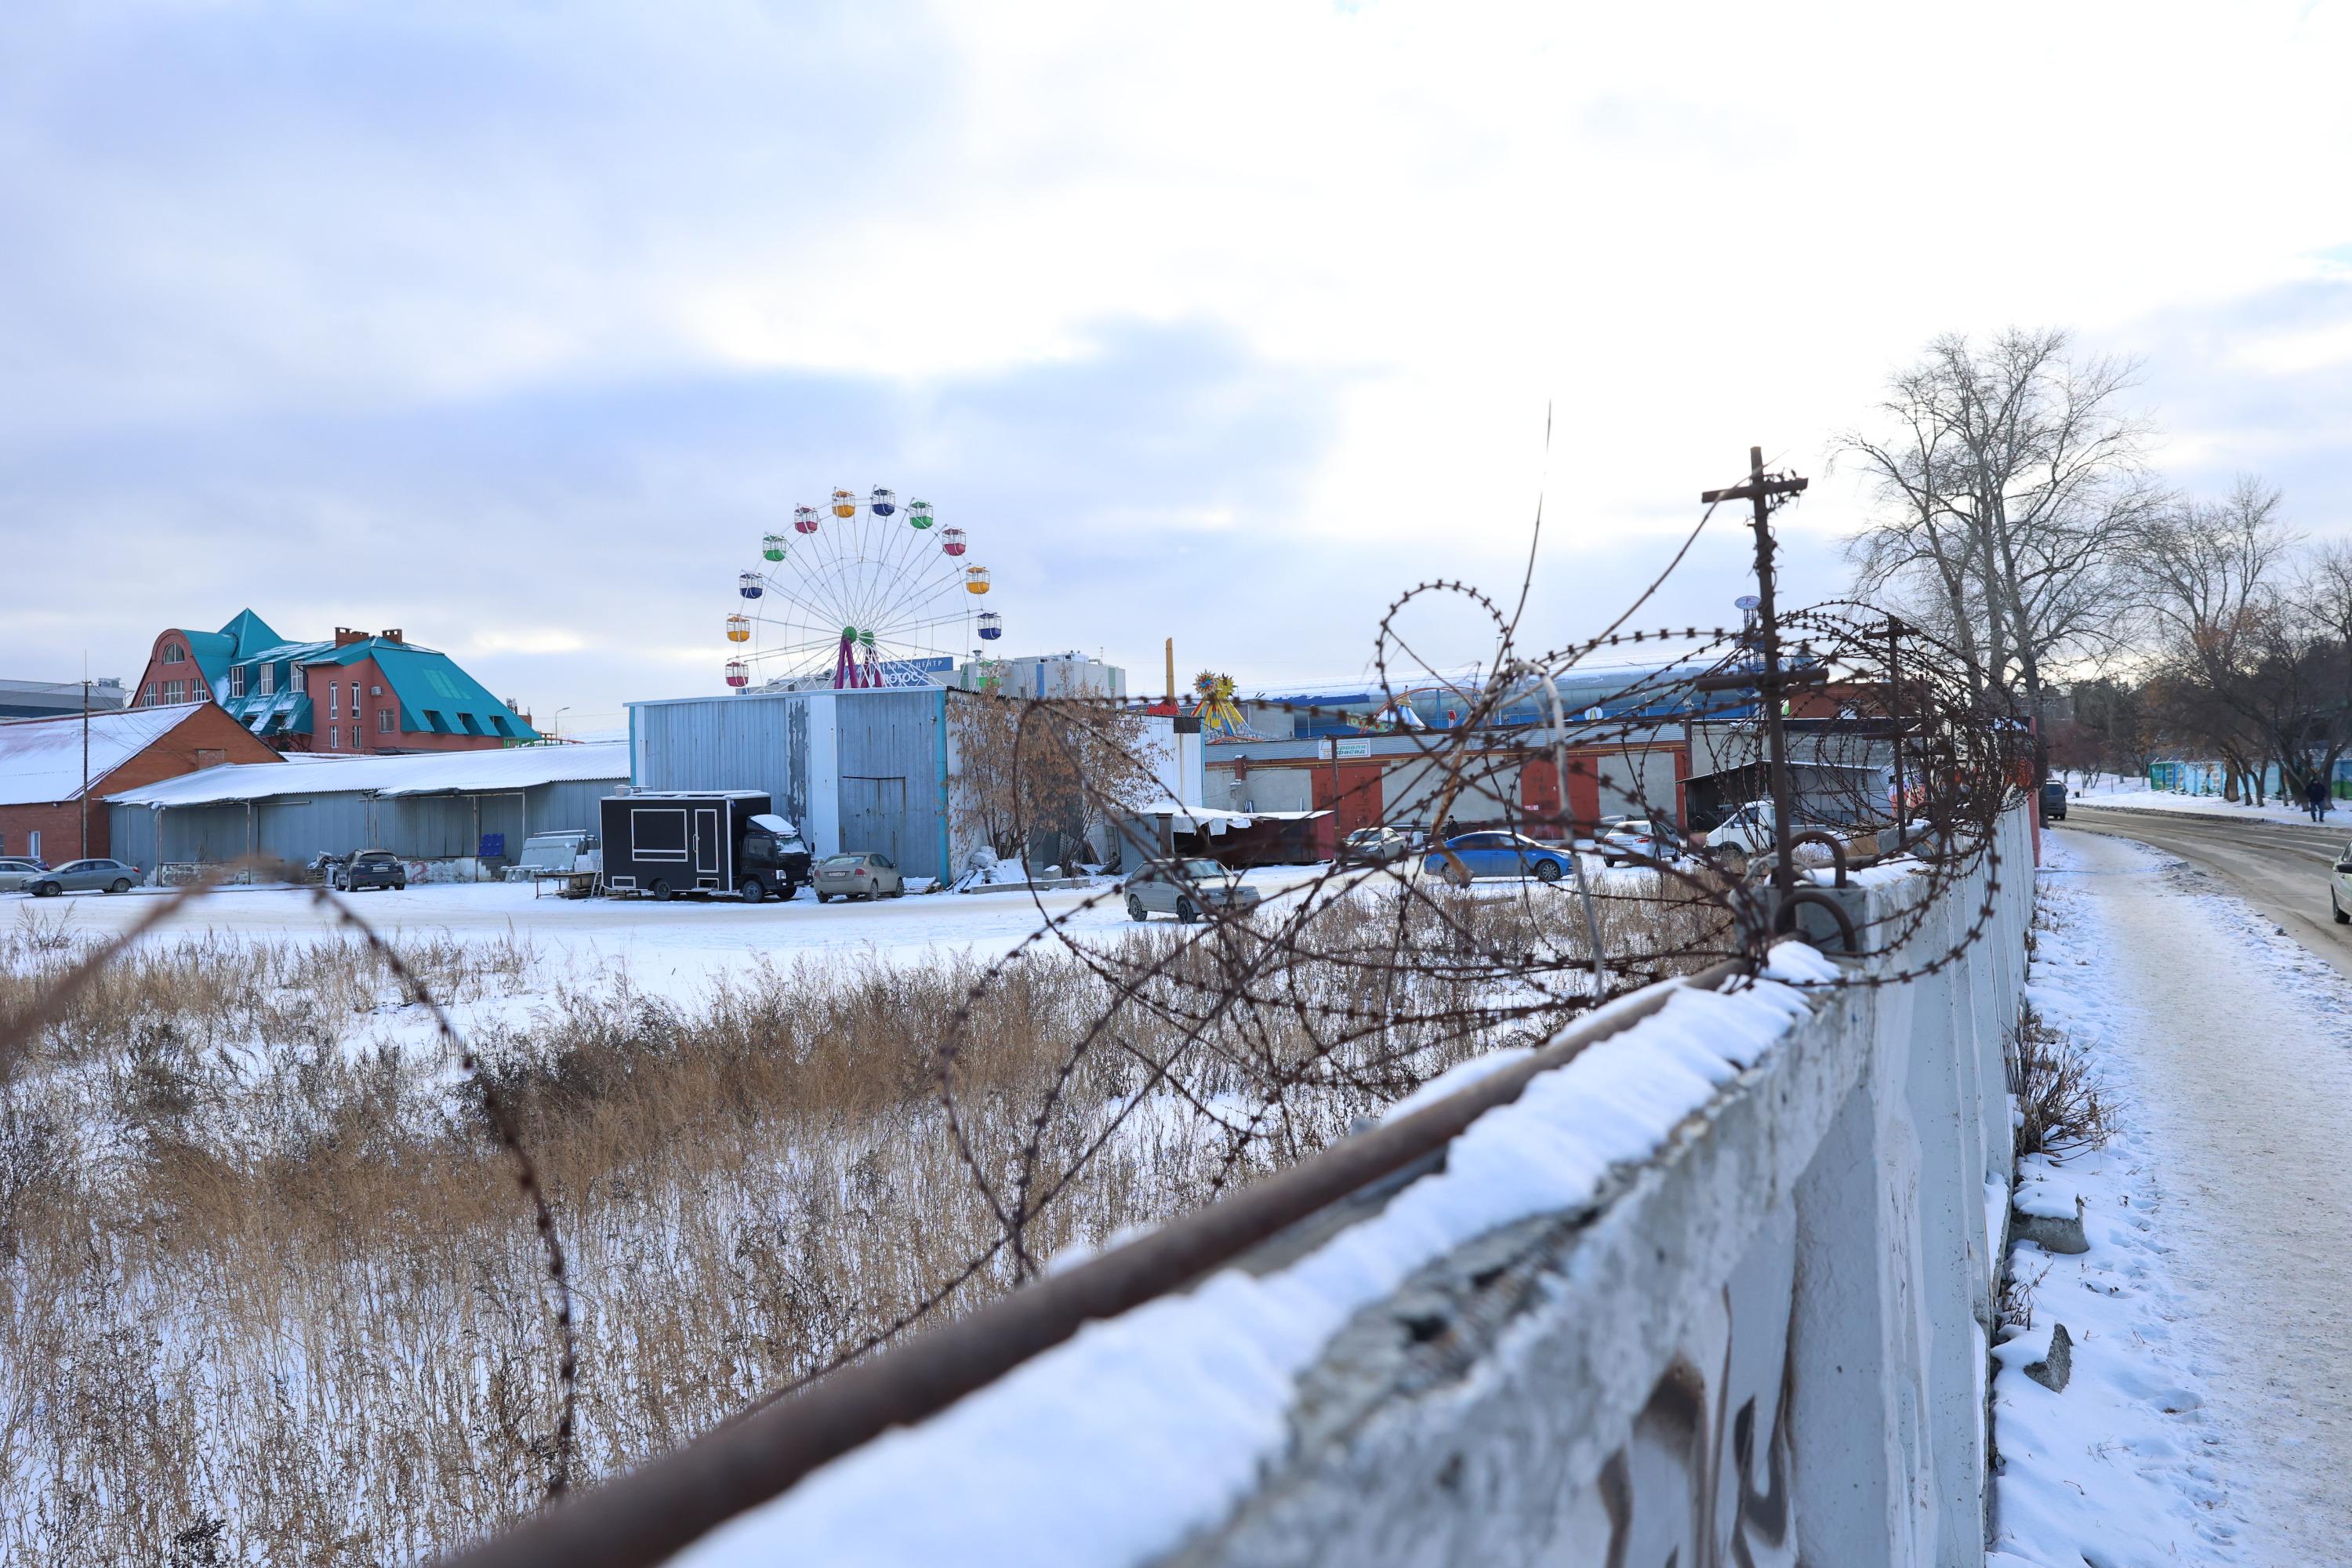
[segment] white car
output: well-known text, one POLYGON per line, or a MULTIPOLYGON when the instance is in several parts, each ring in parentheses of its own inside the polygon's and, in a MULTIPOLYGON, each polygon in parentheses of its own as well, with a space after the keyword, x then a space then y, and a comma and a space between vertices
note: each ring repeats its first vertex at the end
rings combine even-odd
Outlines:
POLYGON ((1673 862, 1685 852, 1681 835, 1671 824, 1643 819, 1627 819, 1601 830, 1593 846, 1607 866, 1613 867, 1631 861, 1645 864, 1673 862))
POLYGON ((2352 904, 2352 844, 2348 844, 2339 853, 2333 867, 2330 891, 2331 910, 2337 924, 2352 924, 2352 910, 2347 910, 2347 904, 2352 904))
POLYGON ((47 868, 40 860, 20 857, 0 857, 0 891, 22 891, 28 878, 47 868))

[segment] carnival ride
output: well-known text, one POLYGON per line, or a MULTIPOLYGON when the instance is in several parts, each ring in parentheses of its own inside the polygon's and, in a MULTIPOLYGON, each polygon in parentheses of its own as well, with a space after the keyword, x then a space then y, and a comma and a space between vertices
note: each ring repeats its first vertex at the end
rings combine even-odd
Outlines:
MULTIPOLYGON (((877 486, 863 501, 851 490, 835 489, 823 505, 794 508, 791 533, 769 532, 761 541, 761 567, 742 572, 736 581, 741 605, 725 618, 724 632, 731 655, 723 670, 728 687, 740 691, 751 686, 756 674, 773 686, 840 689, 942 684, 943 663, 971 646, 964 635, 950 639, 947 628, 971 629, 975 602, 992 589, 988 568, 966 562, 967 538, 960 528, 939 528, 932 506, 920 499, 901 503, 894 491, 877 486)), ((991 643, 1003 636, 1001 616, 979 612, 977 635, 991 643)))
POLYGON ((1263 738, 1249 725, 1234 700, 1235 684, 1230 676, 1205 670, 1197 675, 1192 688, 1197 700, 1194 713, 1201 721, 1202 734, 1239 740, 1263 738))

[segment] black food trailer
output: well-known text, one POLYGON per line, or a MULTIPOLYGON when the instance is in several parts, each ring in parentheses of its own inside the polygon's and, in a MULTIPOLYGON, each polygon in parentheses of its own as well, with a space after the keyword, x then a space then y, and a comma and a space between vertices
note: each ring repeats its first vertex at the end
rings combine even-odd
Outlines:
POLYGON ((809 878, 811 857, 788 821, 772 814, 768 795, 754 791, 639 792, 607 797, 602 802, 602 834, 605 885, 610 893, 648 894, 664 900, 684 893, 729 894, 756 903, 772 895, 789 900, 809 878))

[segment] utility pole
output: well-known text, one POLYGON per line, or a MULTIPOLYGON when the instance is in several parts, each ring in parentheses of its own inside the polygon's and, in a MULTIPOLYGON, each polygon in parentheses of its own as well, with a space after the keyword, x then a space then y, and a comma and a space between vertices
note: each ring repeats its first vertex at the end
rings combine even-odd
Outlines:
POLYGON ((1770 512, 1780 499, 1804 491, 1809 482, 1805 478, 1765 473, 1760 447, 1751 447, 1749 478, 1744 484, 1702 493, 1703 505, 1740 499, 1751 500, 1762 673, 1756 682, 1765 710, 1768 764, 1774 813, 1775 860, 1773 887, 1783 900, 1794 890, 1794 869, 1790 854, 1791 805, 1782 710, 1786 685, 1781 668, 1773 563, 1775 546, 1769 524, 1770 512))
POLYGON ((1909 819, 1904 764, 1905 740, 1899 666, 1899 638, 1906 627, 1901 619, 1890 615, 1885 618, 1888 647, 1887 685, 1889 715, 1893 732, 1893 775, 1895 794, 1893 816, 1895 825, 1895 848, 1900 848, 1909 819))
POLYGON ((82 682, 81 742, 81 788, 79 797, 80 820, 79 858, 88 858, 89 855, 89 736, 91 684, 88 673, 88 659, 85 652, 85 672, 82 682))

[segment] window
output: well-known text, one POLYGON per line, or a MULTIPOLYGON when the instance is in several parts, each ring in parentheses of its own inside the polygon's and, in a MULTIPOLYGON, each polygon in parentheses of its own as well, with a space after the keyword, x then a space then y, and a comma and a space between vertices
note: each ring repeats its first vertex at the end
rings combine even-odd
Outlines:
POLYGON ((147 683, 142 694, 142 702, 143 706, 154 706, 157 702, 157 687, 155 683, 147 683))
POLYGON ((360 686, 356 680, 350 683, 350 705, 352 713, 355 720, 359 718, 361 711, 360 686))
POLYGON ((340 749, 340 727, 331 725, 328 749, 331 751, 340 749))
POLYGON ((30 858, 37 859, 40 858, 42 848, 42 834, 39 829, 29 830, 27 837, 27 853, 30 858))
POLYGON ((479 735, 484 732, 475 716, 469 712, 461 712, 458 716, 465 731, 469 734, 479 735))
POLYGON ((493 715, 490 721, 499 735, 513 738, 515 731, 503 716, 493 715))
POLYGON ((167 705, 176 704, 184 700, 184 682, 177 680, 163 682, 163 702, 167 705))
POLYGON ((450 733, 449 729, 442 714, 437 710, 427 710, 423 712, 428 731, 435 733, 450 733))
POLYGON ((185 657, 184 647, 175 643, 167 643, 163 653, 163 663, 169 665, 174 665, 184 662, 185 657))
POLYGON ((329 681, 327 690, 330 716, 334 717, 340 715, 340 686, 332 681, 329 681))
POLYGON ((246 668, 241 666, 232 667, 228 676, 228 692, 231 699, 242 699, 246 694, 246 668))
POLYGON ((258 668, 258 694, 267 697, 274 694, 275 687, 275 666, 268 663, 263 663, 258 668))
POLYGON ((394 710, 390 708, 383 708, 378 710, 378 733, 388 734, 394 733, 394 710))

